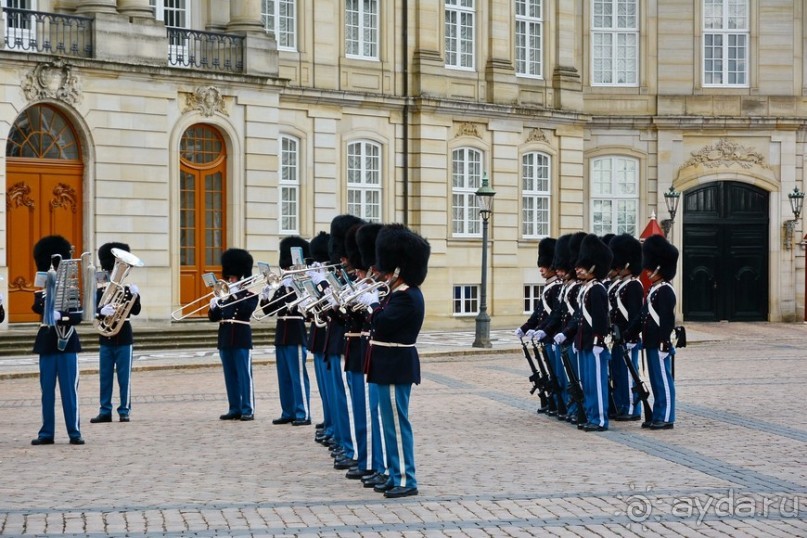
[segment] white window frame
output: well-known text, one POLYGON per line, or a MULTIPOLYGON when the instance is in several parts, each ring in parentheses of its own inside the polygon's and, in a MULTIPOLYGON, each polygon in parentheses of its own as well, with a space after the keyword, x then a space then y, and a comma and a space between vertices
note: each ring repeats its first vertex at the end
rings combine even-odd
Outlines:
POLYGON ((526 314, 532 314, 537 309, 540 304, 542 299, 542 295, 545 284, 531 283, 525 283, 523 288, 524 290, 523 302, 525 309, 523 313, 526 314))
POLYGON ((299 220, 300 170, 300 142, 296 137, 281 135, 278 142, 279 152, 279 164, 278 183, 279 193, 278 198, 279 212, 279 232, 283 234, 299 234, 299 220))
POLYGON ((475 70, 475 38, 476 34, 475 19, 475 0, 445 0, 445 67, 450 69, 475 70))
POLYGON ((702 74, 704 87, 732 87, 745 88, 749 87, 750 8, 748 0, 703 0, 703 15, 702 74), (707 50, 712 50, 712 58, 707 58, 707 50), (734 82, 729 80, 733 77, 737 77, 734 82), (715 65, 719 64, 719 70, 715 65))
POLYGON ((274 34, 278 50, 287 51, 297 51, 297 0, 262 0, 261 5, 261 18, 266 32, 274 34), (280 24, 283 21, 287 21, 285 25, 280 24))
POLYGON ((462 284, 453 286, 452 301, 452 314, 457 317, 475 315, 479 313, 481 288, 480 284, 462 284))
MULTIPOLYGON (((31 18, 22 18, 22 26, 11 26, 6 13, 2 12, 4 24, 5 34, 4 38, 12 36, 16 38, 20 38, 24 43, 21 48, 25 51, 32 42, 36 41, 36 26, 31 18)), ((0 7, 10 7, 16 9, 35 11, 37 10, 37 0, 1 0, 0 7)), ((16 43, 11 41, 8 46, 8 50, 13 50, 17 48, 16 43)))
POLYGON ((347 199, 348 203, 347 212, 370 222, 381 222, 382 216, 382 148, 380 144, 365 139, 348 143, 346 160, 347 166, 347 199))
POLYGON ((591 85, 596 86, 637 87, 639 82, 639 0, 592 0, 591 25, 591 85))
MULTIPOLYGON (((166 14, 170 12, 176 13, 178 18, 185 19, 181 21, 182 25, 170 24, 166 23, 166 27, 184 29, 190 29, 191 13, 192 0, 149 0, 149 4, 154 9, 155 19, 166 22, 166 14)), ((173 42, 169 39, 168 49, 169 61, 172 65, 185 66, 185 61, 179 61, 180 58, 184 60, 188 58, 188 43, 187 39, 183 39, 179 42, 173 42)))
POLYGON ((543 0, 515 0, 515 58, 516 76, 543 79, 543 35, 544 31, 543 16, 543 0))
POLYGON ((452 236, 474 238, 481 237, 480 205, 476 193, 481 184, 484 167, 482 151, 469 147, 463 147, 452 150, 452 236))
POLYGON ((378 0, 345 0, 345 50, 346 57, 355 59, 378 60, 379 38, 380 4, 378 0), (372 7, 368 11, 367 7, 368 3, 372 7))
POLYGON ((523 153, 521 161, 521 178, 522 196, 521 227, 523 239, 539 239, 549 236, 551 228, 551 179, 552 175, 551 158, 548 154, 536 151, 523 153), (545 214, 545 219, 540 217, 545 214))
POLYGON ((618 234, 625 233, 637 236, 639 232, 638 227, 640 172, 640 163, 637 158, 621 155, 611 155, 590 159, 590 198, 591 232, 600 236, 610 233, 618 234))

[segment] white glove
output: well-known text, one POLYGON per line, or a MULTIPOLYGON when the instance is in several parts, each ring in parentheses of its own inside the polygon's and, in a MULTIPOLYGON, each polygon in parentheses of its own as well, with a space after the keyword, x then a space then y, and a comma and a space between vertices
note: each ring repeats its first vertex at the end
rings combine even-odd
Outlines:
POLYGON ((268 285, 264 287, 260 293, 259 297, 260 301, 265 302, 269 301, 269 300, 272 296, 272 290, 271 286, 268 285))
POLYGON ((576 355, 578 352, 578 351, 575 344, 573 342, 571 345, 572 353, 576 355))
POLYGON ((600 346, 593 346, 593 353, 598 357, 603 352, 604 348, 600 346))
POLYGON ((566 337, 563 333, 557 333, 554 338, 555 343, 559 345, 564 343, 565 342, 567 338, 566 337))
POLYGON ((100 313, 103 316, 109 316, 115 313, 116 309, 112 304, 107 304, 101 308, 100 313))
POLYGON ((138 295, 139 293, 139 287, 135 284, 130 284, 129 287, 129 291, 130 291, 132 295, 138 295))
POLYGON ((356 301, 363 305, 370 306, 374 304, 379 302, 379 295, 378 291, 374 290, 375 291, 362 293, 356 301))
POLYGON ((219 307, 218 299, 217 297, 213 297, 210 302, 210 308, 211 310, 219 307))
POLYGON ((543 330, 539 330, 534 332, 533 338, 539 340, 537 341, 541 341, 545 339, 547 335, 546 334, 543 330))
POLYGON ((320 264, 319 262, 314 262, 311 267, 306 273, 315 285, 319 284, 326 279, 320 264))
POLYGON ((631 343, 627 343, 626 346, 627 350, 632 350, 635 346, 636 348, 637 343, 633 342, 629 342, 631 343))
POLYGON ((292 277, 285 277, 282 281, 281 283, 284 287, 293 289, 293 281, 292 277))
POLYGON ((529 329, 525 334, 525 335, 527 339, 532 340, 534 337, 536 333, 537 332, 533 329, 529 329))
MULTIPOLYGON (((522 338, 526 335, 520 327, 514 331, 514 335, 518 338, 522 338)), ((528 331, 527 335, 529 335, 529 332, 531 331, 528 331)))
POLYGON ((0 293, 0 305, 4 304, 3 303, 3 301, 4 297, 2 293, 0 293))
POLYGON ((59 321, 61 318, 62 317, 60 312, 56 310, 54 310, 53 313, 53 320, 55 321, 59 321))

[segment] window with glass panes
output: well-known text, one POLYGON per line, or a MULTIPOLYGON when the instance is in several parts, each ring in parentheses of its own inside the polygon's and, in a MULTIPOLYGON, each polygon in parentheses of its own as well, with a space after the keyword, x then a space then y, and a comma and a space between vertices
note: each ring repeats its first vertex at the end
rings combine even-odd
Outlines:
POLYGON ((548 236, 550 229, 550 159, 548 155, 537 152, 530 152, 522 156, 521 178, 522 190, 522 235, 526 238, 539 238, 548 236))
POLYGON ((467 314, 478 314, 479 310, 479 293, 480 287, 477 285, 455 285, 453 288, 453 313, 458 315, 467 314))
POLYGON ((475 33, 475 0, 445 0, 445 61, 447 67, 467 69, 474 69, 475 33))
POLYGON ((278 49, 283 50, 296 50, 296 0, 262 0, 261 15, 265 30, 274 33, 278 49))
POLYGON ((189 22, 190 18, 189 11, 189 4, 188 0, 150 0, 150 5, 155 11, 155 18, 164 22, 166 27, 177 28, 189 28, 189 22))
POLYGON ((472 148, 460 148, 452 151, 452 235, 456 237, 470 236, 476 237, 481 236, 480 208, 476 193, 481 185, 482 173, 482 152, 472 148))
POLYGON ((346 40, 346 56, 351 57, 373 59, 378 58, 379 23, 379 9, 378 0, 346 0, 345 8, 346 40))
POLYGON ((515 11, 515 59, 516 75, 539 77, 543 77, 543 48, 542 44, 543 36, 543 0, 516 0, 515 11))
POLYGON ((536 310, 541 303, 541 296, 544 286, 540 284, 525 284, 523 288, 524 290, 523 302, 525 314, 530 314, 536 310))
POLYGON ((749 9, 748 0, 703 0, 703 86, 733 86, 746 87, 748 83, 749 25, 749 9))
POLYGON ((591 38, 592 48, 592 85, 611 86, 634 86, 638 84, 639 34, 638 0, 592 0, 592 34, 591 38))
POLYGON ((299 143, 297 139, 283 135, 279 140, 280 150, 280 164, 279 179, 280 201, 280 224, 279 231, 283 233, 298 233, 299 211, 299 143))
POLYGON ((347 179, 348 213, 359 217, 369 222, 381 222, 381 147, 377 144, 365 140, 348 144, 347 149, 347 179))
POLYGON ((592 159, 590 166, 590 193, 591 232, 600 236, 609 233, 619 234, 626 233, 637 235, 638 210, 639 162, 636 158, 617 156, 608 156, 592 159))

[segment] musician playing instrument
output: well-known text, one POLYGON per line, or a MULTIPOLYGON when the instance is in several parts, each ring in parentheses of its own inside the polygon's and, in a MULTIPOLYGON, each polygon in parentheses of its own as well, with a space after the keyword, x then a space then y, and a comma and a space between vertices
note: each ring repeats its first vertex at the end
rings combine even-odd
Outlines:
POLYGON ((65 307, 54 302, 56 285, 67 286, 67 282, 56 283, 53 277, 61 262, 71 258, 71 244, 61 235, 52 235, 41 238, 34 247, 33 254, 37 269, 41 273, 51 272, 46 289, 35 292, 32 310, 42 316, 42 323, 36 336, 33 352, 39 354, 39 367, 43 423, 36 438, 32 440, 31 445, 54 445, 55 427, 55 386, 58 378, 64 418, 71 444, 82 446, 85 442, 81 435, 78 402, 79 373, 77 353, 81 351, 79 335, 72 327, 82 321, 82 310, 76 308, 58 309, 65 307))
MULTIPOLYGON (((112 399, 115 373, 117 373, 120 401, 117 411, 120 422, 130 422, 131 400, 130 396, 133 355, 133 331, 127 316, 116 333, 111 335, 99 334, 99 368, 100 402, 99 414, 91 419, 90 423, 103 423, 112 421, 112 399)), ((134 284, 124 285, 123 304, 101 304, 106 287, 124 284, 109 282, 103 287, 96 290, 97 319, 102 320, 115 314, 116 310, 129 308, 128 315, 138 315, 142 309, 138 286, 134 284)), ((112 275, 117 259, 113 252, 113 248, 130 253, 130 245, 120 242, 110 242, 102 245, 97 252, 102 270, 112 275)))
POLYGON ((210 302, 208 320, 219 323, 217 345, 222 363, 228 402, 228 412, 220 416, 220 420, 234 420, 249 421, 254 420, 254 391, 252 365, 252 335, 250 321, 252 315, 258 304, 259 296, 246 289, 241 289, 238 282, 251 276, 253 259, 249 252, 243 249, 229 248, 221 254, 222 277, 230 286, 228 296, 222 299, 214 295, 210 302))
MULTIPOLYGON (((327 324, 323 327, 312 321, 310 325, 305 349, 313 355, 314 370, 322 405, 323 419, 321 423, 317 424, 315 439, 318 443, 327 444, 333 437, 333 425, 331 417, 331 383, 326 361, 327 333, 327 324)), ((329 262, 328 244, 330 235, 326 232, 321 230, 309 243, 310 254, 313 260, 312 266, 316 266, 313 270, 319 272, 318 267, 329 262)))

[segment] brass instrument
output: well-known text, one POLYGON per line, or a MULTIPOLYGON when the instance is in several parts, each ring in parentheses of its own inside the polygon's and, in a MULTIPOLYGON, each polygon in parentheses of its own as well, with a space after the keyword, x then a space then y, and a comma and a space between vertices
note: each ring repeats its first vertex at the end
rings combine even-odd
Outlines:
MULTIPOLYGON (((74 330, 73 325, 59 325, 53 314, 55 311, 67 313, 80 313, 84 318, 85 306, 89 312, 92 308, 91 304, 83 305, 82 300, 80 274, 87 274, 86 268, 90 266, 91 253, 85 252, 78 258, 64 260, 57 254, 51 257, 51 268, 43 275, 37 273, 37 281, 41 281, 44 275, 44 291, 43 296, 45 300, 43 322, 47 325, 55 328, 57 335, 57 346, 60 351, 64 350, 74 330), (54 270, 53 260, 59 258, 58 268, 54 270)), ((88 300, 85 293, 84 301, 88 300)), ((85 281, 85 287, 89 284, 85 281)))
POLYGON ((108 337, 116 335, 121 329, 138 297, 138 294, 130 293, 127 299, 126 289, 123 282, 132 267, 141 267, 145 264, 135 255, 122 249, 112 248, 111 253, 116 259, 110 275, 109 282, 98 304, 99 310, 108 305, 115 306, 115 313, 94 320, 94 325, 101 335, 108 337))
MULTIPOLYGON (((237 292, 243 290, 250 290, 254 292, 265 286, 274 275, 269 268, 268 264, 258 261, 259 273, 242 279, 234 283, 230 283, 222 279, 217 279, 213 273, 206 273, 201 276, 208 287, 212 288, 212 291, 182 306, 171 313, 173 321, 181 321, 207 308, 211 299, 215 297, 220 304, 237 292), (191 311, 185 312, 190 307, 191 311)), ((227 304, 232 305, 247 299, 249 295, 227 304)))
POLYGON ((347 293, 339 297, 340 309, 342 312, 346 312, 348 308, 356 312, 369 308, 358 302, 358 298, 365 293, 376 291, 379 293, 379 298, 385 297, 390 291, 390 284, 395 280, 387 281, 377 281, 372 276, 368 276, 352 284, 353 288, 346 288, 347 293))

